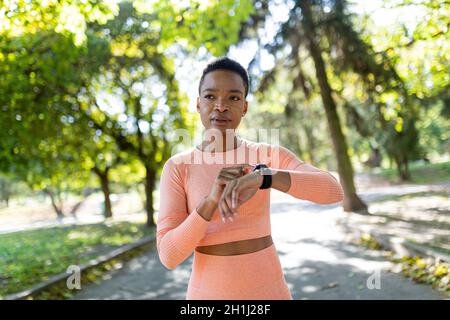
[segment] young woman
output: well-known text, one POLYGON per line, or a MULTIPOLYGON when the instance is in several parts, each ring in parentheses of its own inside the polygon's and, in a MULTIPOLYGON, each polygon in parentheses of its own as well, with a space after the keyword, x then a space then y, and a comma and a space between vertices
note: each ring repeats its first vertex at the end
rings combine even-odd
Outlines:
POLYGON ((214 133, 199 145, 173 156, 165 163, 160 180, 160 205, 157 226, 157 250, 162 264, 169 269, 173 269, 194 253, 191 276, 189 281, 186 299, 259 299, 263 300, 292 299, 271 235, 270 220, 270 189, 274 188, 298 198, 321 204, 335 203, 343 199, 343 188, 332 175, 300 160, 289 149, 276 145, 249 141, 234 134, 247 110, 248 76, 246 71, 239 63, 227 58, 219 58, 208 65, 203 72, 199 86, 199 96, 197 100, 197 108, 206 131, 214 133))

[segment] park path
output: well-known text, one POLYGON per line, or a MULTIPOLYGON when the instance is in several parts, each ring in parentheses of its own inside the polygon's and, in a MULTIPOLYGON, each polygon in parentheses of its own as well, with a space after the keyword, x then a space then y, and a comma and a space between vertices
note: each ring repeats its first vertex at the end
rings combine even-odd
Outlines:
MULTIPOLYGON (((374 251, 349 243, 348 236, 338 224, 339 220, 345 217, 340 205, 319 205, 297 199, 272 189, 271 216, 272 235, 281 261, 287 282, 294 299, 443 299, 444 295, 427 285, 417 284, 399 274, 390 272, 392 265, 383 255, 382 251, 374 251), (368 289, 367 280, 373 275, 380 275, 379 288, 368 289)), ((166 270, 159 260, 155 249, 131 260, 120 269, 107 274, 103 281, 88 285, 75 295, 73 299, 184 299, 191 270, 192 255, 174 270, 166 270)), ((375 190, 360 188, 358 193, 366 200, 373 199, 393 193, 402 192, 402 185, 394 188, 379 186, 375 190)), ((404 186, 403 193, 411 192, 411 187, 420 190, 420 186, 404 186)))

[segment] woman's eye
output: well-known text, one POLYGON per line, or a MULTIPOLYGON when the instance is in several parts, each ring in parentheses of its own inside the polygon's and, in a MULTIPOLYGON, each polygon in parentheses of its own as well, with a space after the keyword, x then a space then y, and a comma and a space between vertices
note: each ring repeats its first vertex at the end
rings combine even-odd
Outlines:
MULTIPOLYGON (((214 99, 214 96, 212 95, 205 95, 204 98, 209 100, 214 99)), ((237 96, 233 96, 229 98, 234 101, 238 101, 241 99, 237 96)))

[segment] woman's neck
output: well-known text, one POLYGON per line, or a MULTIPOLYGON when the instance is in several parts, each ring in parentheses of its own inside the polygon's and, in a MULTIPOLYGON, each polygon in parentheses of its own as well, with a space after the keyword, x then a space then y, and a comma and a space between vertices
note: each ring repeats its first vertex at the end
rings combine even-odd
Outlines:
POLYGON ((223 152, 232 150, 236 149, 240 146, 242 142, 241 139, 236 136, 230 137, 227 140, 225 136, 222 139, 223 143, 212 141, 203 141, 200 146, 199 149, 203 151, 210 152, 214 150, 216 152, 223 152), (227 142, 232 140, 231 139, 233 139, 233 143, 232 143, 227 142))

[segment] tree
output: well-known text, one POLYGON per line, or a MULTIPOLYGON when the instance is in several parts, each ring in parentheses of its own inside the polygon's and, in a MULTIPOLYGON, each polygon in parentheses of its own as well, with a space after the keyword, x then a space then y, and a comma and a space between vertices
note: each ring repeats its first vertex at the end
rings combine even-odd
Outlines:
MULTIPOLYGON (((157 3, 149 9, 143 2, 140 12, 129 2, 121 2, 118 17, 104 25, 90 24, 89 28, 99 36, 106 38, 111 44, 111 51, 102 75, 92 82, 84 84, 86 90, 84 96, 88 100, 79 102, 85 113, 99 130, 113 138, 121 150, 133 155, 140 160, 145 169, 145 183, 147 222, 148 227, 154 225, 153 193, 157 177, 164 163, 171 155, 171 150, 174 145, 170 138, 170 134, 177 129, 193 130, 192 123, 187 122, 186 97, 180 93, 176 79, 173 58, 164 52, 179 38, 189 40, 190 45, 201 43, 217 52, 224 49, 232 40, 229 33, 225 34, 219 26, 225 22, 236 26, 236 21, 229 20, 227 15, 217 16, 218 8, 235 9, 235 3, 228 1, 223 4, 207 7, 202 11, 200 2, 193 1, 188 8, 180 8, 174 3, 157 3), (108 102, 99 97, 106 94, 120 102, 120 112, 109 111, 108 102), (214 26, 205 32, 207 24, 214 26), (173 16, 179 17, 174 22, 173 16)), ((238 15, 246 16, 244 11, 238 15)), ((177 49, 183 50, 177 43, 177 49)), ((192 47, 187 46, 184 50, 188 50, 192 47)))
MULTIPOLYGON (((54 208, 58 216, 62 215, 60 196, 62 191, 77 190, 82 186, 76 178, 79 172, 81 180, 87 179, 74 160, 77 150, 71 149, 65 140, 68 131, 76 118, 71 114, 70 96, 75 94, 83 76, 89 75, 89 72, 79 73, 71 72, 90 58, 86 54, 89 50, 85 47, 76 47, 71 38, 49 31, 44 31, 10 38, 2 37, 0 43, 1 51, 6 54, 7 60, 0 61, 0 105, 2 109, 0 123, 2 127, 0 147, 1 170, 12 174, 28 184, 31 188, 45 190, 50 197, 54 208)), ((91 63, 91 73, 99 68, 99 63, 91 63)))
POLYGON ((323 103, 325 109, 331 136, 337 159, 338 167, 340 175, 340 179, 345 193, 344 206, 344 211, 363 212, 367 212, 367 205, 357 196, 353 178, 354 173, 350 158, 347 152, 348 149, 337 112, 336 104, 332 96, 332 92, 325 69, 325 64, 323 59, 321 50, 316 42, 317 36, 311 10, 311 5, 308 0, 296 1, 301 10, 302 18, 301 22, 304 30, 304 35, 308 45, 310 54, 314 62, 318 82, 323 103))
MULTIPOLYGON (((357 196, 353 179, 353 169, 348 151, 347 143, 342 130, 336 104, 332 94, 332 89, 329 82, 326 67, 321 48, 319 23, 313 19, 312 8, 319 10, 320 4, 307 0, 303 1, 295 1, 290 9, 289 19, 281 25, 273 43, 267 45, 268 51, 275 56, 280 57, 276 63, 274 72, 268 74, 271 76, 284 66, 295 72, 295 80, 290 94, 303 90, 304 101, 311 100, 312 87, 318 88, 324 109, 336 159, 341 182, 345 193, 344 210, 358 212, 367 213, 367 205, 357 196), (318 84, 311 85, 304 73, 301 65, 299 56, 302 49, 306 49, 313 62, 315 79, 318 84), (285 54, 287 44, 290 50, 289 54, 285 54)), ((249 29, 259 28, 261 19, 255 19, 257 22, 243 27, 249 29)), ((293 104, 291 100, 285 105, 288 113, 292 113, 293 104)), ((242 39, 248 36, 248 32, 241 32, 242 39)), ((267 8, 261 5, 261 10, 267 14, 267 8)), ((268 78, 264 77, 263 82, 268 78)))

